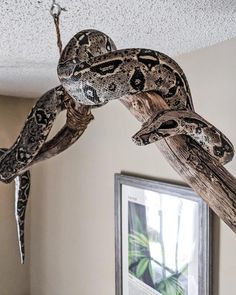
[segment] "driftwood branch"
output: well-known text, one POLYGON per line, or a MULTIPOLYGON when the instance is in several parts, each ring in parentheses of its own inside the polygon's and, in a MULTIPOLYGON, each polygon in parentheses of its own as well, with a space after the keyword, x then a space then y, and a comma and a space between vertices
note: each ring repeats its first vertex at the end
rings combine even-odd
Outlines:
MULTIPOLYGON (((195 191, 206 201, 214 212, 236 233, 236 179, 216 160, 206 152, 196 143, 188 137, 184 135, 177 135, 156 142, 157 147, 162 153, 171 165, 193 189, 195 191)), ((158 111, 170 108, 161 97, 155 93, 149 92, 151 93, 142 93, 138 95, 131 95, 123 97, 120 100, 140 122, 144 122, 158 111)))

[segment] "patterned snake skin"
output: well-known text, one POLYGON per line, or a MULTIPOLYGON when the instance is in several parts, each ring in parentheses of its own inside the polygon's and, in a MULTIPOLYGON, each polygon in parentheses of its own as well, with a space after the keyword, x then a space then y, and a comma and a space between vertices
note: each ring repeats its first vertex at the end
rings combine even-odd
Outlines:
MULTIPOLYGON (((21 263, 24 263, 25 254, 24 233, 25 215, 30 189, 30 173, 31 172, 27 171, 18 176, 15 179, 15 215, 17 226, 18 237, 20 253, 21 263)), ((3 154, 8 150, 4 149, 0 149, 0 161, 3 154)))
POLYGON ((150 91, 155 91, 164 99, 170 109, 159 113, 152 117, 144 124, 139 132, 134 135, 133 140, 140 145, 145 145, 169 136, 180 134, 187 135, 221 163, 226 163, 232 159, 234 152, 232 144, 219 130, 195 113, 187 80, 182 70, 176 62, 164 54, 150 49, 127 49, 117 50, 113 41, 104 33, 94 30, 85 30, 76 34, 69 42, 63 51, 58 66, 58 74, 61 85, 49 91, 40 98, 32 110, 27 119, 22 131, 13 146, 8 150, 1 150, 0 167, 0 180, 7 183, 15 179, 16 183, 16 213, 22 262, 24 258, 24 217, 28 198, 30 177, 27 171, 31 165, 45 159, 52 157, 66 149, 79 138, 93 117, 89 111, 93 108, 104 105, 110 100, 119 99, 125 95, 130 95, 150 91), (52 127, 57 114, 67 108, 67 122, 61 131, 52 140, 45 142, 52 127))
POLYGON ((22 131, 13 146, 9 149, 0 149, 0 180, 7 183, 11 182, 14 178, 15 182, 15 214, 17 225, 18 238, 20 251, 21 263, 24 263, 25 254, 24 235, 24 222, 26 209, 30 188, 30 172, 25 169, 38 153, 46 140, 56 116, 57 113, 62 110, 62 101, 64 97, 64 89, 60 86, 49 91, 40 98, 32 110, 27 119, 22 131))
POLYGON ((7 183, 12 181, 14 179, 15 175, 20 173, 34 158, 40 150, 46 140, 49 133, 52 127, 57 114, 62 110, 62 103, 64 95, 64 89, 60 86, 49 91, 40 98, 30 113, 22 130, 14 145, 8 150, 5 153, 1 158, 0 165, 0 180, 7 183))
POLYGON ((190 91, 187 80, 182 70, 176 62, 162 53, 148 49, 130 49, 116 50, 114 43, 108 36, 98 31, 92 30, 86 30, 80 32, 73 37, 63 51, 58 67, 58 74, 62 84, 71 97, 83 104, 94 105, 103 104, 112 99, 118 99, 125 95, 148 91, 155 91, 163 98, 170 108, 170 111, 158 114, 147 122, 145 124, 139 133, 134 136, 134 141, 140 145, 145 145, 161 139, 165 137, 180 134, 185 134, 191 137, 214 157, 224 164, 228 162, 232 159, 234 152, 233 146, 229 140, 217 129, 194 112, 190 91))
POLYGON ((161 95, 172 109, 181 109, 186 108, 193 109, 192 99, 186 78, 182 70, 175 61, 163 54, 149 49, 131 49, 117 50, 113 42, 109 37, 102 33, 94 30, 88 30, 80 32, 72 38, 64 50, 60 59, 58 67, 58 76, 63 86, 70 95, 77 101, 83 104, 94 105, 103 104, 110 100, 120 98, 127 94, 133 94, 146 91, 155 91, 161 95))
POLYGON ((136 133, 133 137, 134 142, 138 145, 146 145, 154 142, 163 138, 179 134, 184 134, 189 136, 197 142, 200 146, 214 157, 218 159, 221 164, 225 164, 231 160, 233 155, 233 146, 230 142, 221 132, 208 122, 196 113, 192 111, 179 110, 177 111, 167 110, 157 114, 152 118, 149 119, 143 126, 140 131, 136 133))
POLYGON ((25 258, 25 249, 24 236, 24 232, 25 216, 30 189, 30 173, 31 172, 27 171, 18 176, 14 179, 15 181, 15 215, 17 226, 18 237, 20 253, 21 262, 23 265, 25 258))

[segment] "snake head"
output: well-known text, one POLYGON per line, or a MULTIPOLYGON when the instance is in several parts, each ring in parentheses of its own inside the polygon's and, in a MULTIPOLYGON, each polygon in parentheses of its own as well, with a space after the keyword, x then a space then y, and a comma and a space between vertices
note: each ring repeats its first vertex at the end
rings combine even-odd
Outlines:
POLYGON ((136 144, 141 146, 142 145, 147 145, 156 141, 160 139, 160 135, 156 132, 156 130, 147 126, 148 127, 142 127, 132 138, 132 139, 136 144))
POLYGON ((172 116, 172 111, 168 110, 161 112, 150 118, 144 123, 142 127, 132 138, 133 141, 138 145, 147 145, 151 143, 155 142, 169 136, 179 134, 183 127, 179 119, 172 116))

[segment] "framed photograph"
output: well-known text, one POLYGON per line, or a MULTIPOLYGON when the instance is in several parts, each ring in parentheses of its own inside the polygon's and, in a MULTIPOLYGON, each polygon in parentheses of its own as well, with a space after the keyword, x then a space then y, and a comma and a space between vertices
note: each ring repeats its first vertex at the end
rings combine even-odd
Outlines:
POLYGON ((143 179, 119 174, 115 174, 115 219, 116 231, 115 235, 116 255, 116 295, 211 295, 210 265, 211 257, 211 212, 208 206, 191 188, 180 185, 175 185, 164 182, 143 179))

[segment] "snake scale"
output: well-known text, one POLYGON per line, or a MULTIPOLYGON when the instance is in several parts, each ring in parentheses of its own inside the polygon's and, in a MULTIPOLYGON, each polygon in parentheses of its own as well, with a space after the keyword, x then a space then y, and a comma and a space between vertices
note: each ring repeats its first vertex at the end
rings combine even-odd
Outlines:
POLYGON ((127 95, 133 95, 143 92, 154 91, 159 94, 170 108, 156 114, 144 123, 140 131, 133 136, 133 140, 139 145, 145 145, 170 136, 185 134, 194 141, 222 164, 229 162, 235 153, 232 145, 225 135, 195 112, 188 83, 183 71, 175 61, 166 55, 155 50, 134 48, 118 50, 110 37, 98 30, 83 30, 75 35, 64 48, 59 61, 57 72, 61 84, 47 92, 40 98, 30 113, 20 134, 13 146, 7 150, 1 150, 0 167, 0 180, 7 183, 16 180, 16 187, 17 219, 21 256, 24 260, 24 217, 28 196, 30 179, 27 170, 33 163, 55 155, 67 148, 80 137, 83 132, 75 132, 79 129, 84 130, 92 117, 90 109, 106 104, 110 100, 119 99, 127 95), (57 114, 66 108, 69 120, 60 132, 51 141, 45 142, 52 127, 57 114))

